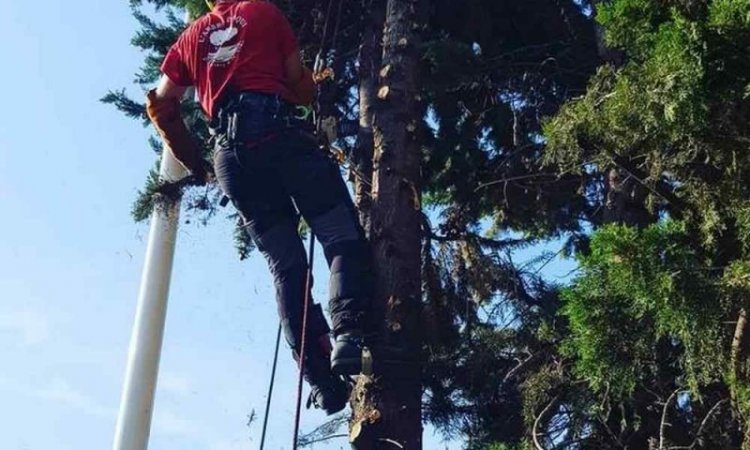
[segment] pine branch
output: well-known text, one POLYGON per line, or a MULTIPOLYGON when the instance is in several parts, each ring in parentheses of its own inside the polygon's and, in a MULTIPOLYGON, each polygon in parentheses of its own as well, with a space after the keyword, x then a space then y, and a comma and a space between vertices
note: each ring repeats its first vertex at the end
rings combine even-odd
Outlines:
POLYGON ((322 442, 341 437, 348 437, 348 434, 335 434, 348 420, 348 417, 343 413, 332 418, 312 431, 301 436, 299 440, 299 447, 307 447, 313 444, 322 442))
POLYGON ((146 112, 146 108, 145 104, 137 102, 129 98, 123 89, 116 91, 109 90, 107 94, 100 99, 101 102, 113 105, 120 111, 124 113, 128 117, 143 121, 144 126, 148 126, 149 120, 146 112))
POLYGON ((149 172, 144 189, 138 192, 136 200, 131 210, 131 214, 136 222, 141 222, 147 220, 154 210, 167 211, 177 203, 183 195, 186 188, 197 185, 193 177, 188 177, 176 182, 169 182, 162 179, 159 174, 158 168, 154 167, 149 172))
POLYGON ((231 216, 235 218, 234 243, 235 248, 239 254, 240 260, 245 261, 255 249, 255 245, 247 231, 242 219, 238 214, 231 216))

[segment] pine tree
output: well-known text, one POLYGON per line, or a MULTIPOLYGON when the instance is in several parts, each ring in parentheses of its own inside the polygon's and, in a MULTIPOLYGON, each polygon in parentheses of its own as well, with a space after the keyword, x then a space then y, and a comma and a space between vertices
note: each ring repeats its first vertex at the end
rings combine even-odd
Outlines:
MULTIPOLYGON (((348 163, 363 222, 371 230, 381 281, 378 301, 396 293, 406 316, 395 321, 412 344, 414 324, 419 322, 424 356, 422 405, 413 385, 408 387, 409 417, 397 433, 377 429, 371 436, 392 436, 416 449, 419 425, 416 410, 448 436, 463 438, 468 449, 505 449, 741 448, 749 412, 747 311, 750 228, 747 151, 750 85, 750 7, 746 0, 613 0, 594 3, 575 0, 432 0, 422 19, 420 1, 390 0, 389 24, 400 23, 396 6, 415 5, 414 28, 384 27, 386 0, 367 2, 301 0, 276 2, 293 21, 308 63, 319 53, 337 76, 322 87, 320 113, 341 123, 360 122, 359 138, 333 137, 348 163), (539 271, 559 254, 577 257, 580 267, 569 287, 545 281, 539 271), (564 240, 561 249, 519 264, 517 251, 564 240), (380 43, 394 44, 405 38, 404 54, 380 43), (406 67, 391 59, 408 54, 406 67), (401 165, 402 156, 421 159, 401 165)), ((153 83, 161 57, 185 24, 179 18, 186 7, 194 15, 204 10, 201 1, 157 0, 149 3, 165 10, 163 24, 142 14, 140 2, 131 2, 142 29, 132 43, 147 52, 145 65, 135 80, 142 85, 153 83)), ((144 120, 143 107, 116 90, 105 98, 133 118, 144 120)), ((152 176, 135 210, 147 212, 164 189, 152 176)), ((216 191, 192 190, 201 211, 215 213, 216 191)), ((192 103, 184 104, 194 134, 205 141, 205 124, 192 103)), ((364 438, 358 449, 374 443, 364 438)))
MULTIPOLYGON (((417 134, 422 115, 419 84, 419 65, 422 23, 424 23, 427 3, 421 0, 388 0, 383 37, 383 52, 375 110, 372 122, 374 145, 370 234, 374 255, 375 271, 374 314, 388 345, 402 349, 415 367, 391 367, 373 376, 360 375, 355 390, 353 419, 350 438, 355 448, 365 450, 380 448, 389 440, 408 450, 422 450, 421 381, 418 365, 421 347, 420 319, 421 309, 421 231, 422 225, 420 149, 417 134)), ((386 361, 375 361, 383 367, 386 361)))
POLYGON ((585 96, 568 104, 546 127, 549 159, 578 172, 608 174, 613 210, 612 221, 621 224, 604 227, 593 236, 590 253, 579 256, 583 271, 563 296, 570 330, 563 347, 574 366, 573 374, 589 384, 594 401, 609 406, 599 428, 617 439, 598 438, 601 446, 627 442, 640 448, 740 448, 746 428, 745 382, 743 320, 747 299, 741 279, 745 262, 741 220, 747 180, 746 142, 748 110, 748 42, 750 3, 739 1, 688 2, 651 2, 620 0, 598 6, 598 15, 607 45, 623 53, 622 66, 604 65, 591 80, 585 96))

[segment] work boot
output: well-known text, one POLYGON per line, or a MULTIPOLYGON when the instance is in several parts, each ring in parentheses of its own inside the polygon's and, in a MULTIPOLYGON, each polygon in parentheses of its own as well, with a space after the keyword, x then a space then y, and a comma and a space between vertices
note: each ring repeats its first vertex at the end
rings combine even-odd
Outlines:
POLYGON ((348 384, 340 377, 332 375, 329 379, 323 381, 316 384, 310 383, 311 391, 307 403, 308 409, 312 404, 316 409, 321 409, 328 415, 332 415, 341 411, 345 408, 349 393, 348 384))
POLYGON ((331 369, 334 374, 345 376, 360 374, 362 367, 362 351, 364 344, 361 334, 353 332, 342 333, 337 336, 331 356, 331 369))
POLYGON ((327 334, 320 337, 310 348, 311 353, 306 356, 305 360, 304 377, 310 386, 311 391, 307 404, 308 408, 312 405, 330 415, 334 414, 344 409, 349 395, 348 384, 339 376, 332 374, 329 359, 331 352, 330 338, 327 334))
POLYGON ((331 356, 331 369, 334 374, 342 376, 348 376, 360 374, 363 369, 363 348, 368 347, 370 351, 371 365, 370 370, 383 371, 411 374, 413 369, 419 369, 419 363, 404 348, 386 343, 375 334, 369 334, 365 337, 359 332, 345 332, 337 336, 331 356))

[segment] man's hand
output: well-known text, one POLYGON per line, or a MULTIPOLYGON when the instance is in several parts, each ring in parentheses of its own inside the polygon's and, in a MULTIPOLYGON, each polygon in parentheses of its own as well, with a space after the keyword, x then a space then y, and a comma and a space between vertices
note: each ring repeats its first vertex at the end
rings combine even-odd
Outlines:
POLYGON ((314 73, 313 75, 313 79, 316 84, 320 84, 329 79, 334 81, 335 77, 335 73, 333 69, 329 67, 326 67, 321 70, 314 73))
POLYGON ((191 174, 193 178, 195 184, 201 186, 215 181, 215 176, 212 165, 207 161, 201 158, 199 165, 193 170, 191 170, 191 174))

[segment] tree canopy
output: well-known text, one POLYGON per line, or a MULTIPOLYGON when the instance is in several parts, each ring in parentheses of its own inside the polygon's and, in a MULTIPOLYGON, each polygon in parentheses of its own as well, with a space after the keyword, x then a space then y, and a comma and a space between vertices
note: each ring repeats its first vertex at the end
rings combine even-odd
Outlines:
MULTIPOLYGON (((572 449, 749 449, 750 394, 746 311, 750 296, 750 0, 465 0, 431 0, 420 49, 422 121, 415 125, 421 149, 423 206, 422 291, 424 419, 471 450, 572 449), (557 257, 574 258, 579 268, 564 280, 549 280, 543 268, 557 257), (517 261, 520 250, 538 255, 529 261, 517 261), (561 247, 558 253, 541 251, 552 243, 561 247)), ((359 120, 360 79, 364 76, 360 48, 379 1, 280 0, 275 2, 292 20, 308 63, 320 52, 337 77, 321 90, 320 112, 343 123, 359 120)), ((155 82, 161 58, 186 24, 182 16, 204 13, 205 3, 195 0, 130 1, 140 28, 131 43, 144 51, 144 64, 133 81, 144 88, 155 82)), ((219 192, 214 188, 189 188, 187 205, 201 221, 216 217, 219 192)), ((154 172, 133 208, 136 219, 146 219, 162 186, 154 172)), ((115 89, 103 99, 145 124, 144 105, 115 89)), ((191 129, 211 154, 205 120, 194 102, 183 102, 191 129)), ((357 154, 358 140, 343 136, 335 142, 348 155, 357 154)), ((240 233, 238 242, 243 258, 252 249, 240 233)))

